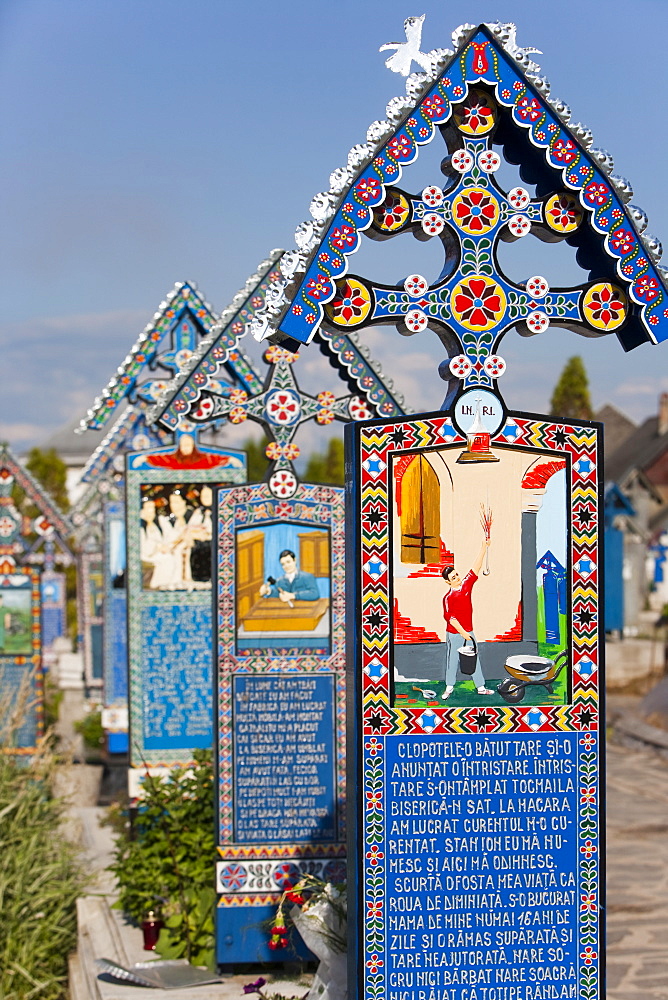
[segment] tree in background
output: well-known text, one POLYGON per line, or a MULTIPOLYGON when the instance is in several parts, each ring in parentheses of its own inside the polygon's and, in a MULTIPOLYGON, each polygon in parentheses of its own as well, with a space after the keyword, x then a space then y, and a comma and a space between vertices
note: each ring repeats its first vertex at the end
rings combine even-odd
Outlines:
POLYGON ((247 466, 248 482, 250 483, 263 481, 267 471, 269 463, 266 457, 265 450, 270 440, 264 436, 257 440, 250 438, 241 446, 247 455, 247 466))
MULTIPOLYGON (((332 438, 325 453, 313 453, 309 456, 303 478, 305 482, 327 485, 337 485, 342 486, 344 482, 344 448, 343 441, 338 438, 332 438)), ((264 480, 269 464, 265 451, 270 439, 264 436, 258 440, 248 439, 242 446, 247 456, 248 482, 259 482, 264 480)))
POLYGON ((339 438, 331 438, 326 453, 315 453, 310 456, 307 465, 304 478, 306 482, 342 486, 344 482, 344 448, 343 441, 339 438))
POLYGON ((552 416, 568 419, 593 419, 593 412, 590 399, 587 375, 581 356, 573 356, 568 360, 554 389, 550 404, 550 412, 552 416))
MULTIPOLYGON (((67 466, 54 448, 45 450, 35 447, 30 450, 25 464, 28 470, 44 488, 62 512, 66 512, 71 508, 66 486, 67 466)), ((67 633, 75 643, 78 631, 77 612, 77 573, 76 564, 65 568, 66 582, 66 611, 67 633)), ((31 504, 26 511, 25 498, 21 489, 20 508, 34 517, 36 513, 31 504)))
POLYGON ((65 513, 69 510, 70 504, 66 486, 67 468, 65 463, 53 448, 45 450, 35 447, 30 450, 26 462, 26 466, 29 471, 45 489, 61 511, 65 513))

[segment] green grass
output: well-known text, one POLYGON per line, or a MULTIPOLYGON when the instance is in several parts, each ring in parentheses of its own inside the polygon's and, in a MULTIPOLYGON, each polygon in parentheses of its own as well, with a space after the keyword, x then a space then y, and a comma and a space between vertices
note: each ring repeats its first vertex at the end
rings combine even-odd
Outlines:
POLYGON ((12 619, 14 623, 21 626, 12 632, 5 630, 2 652, 9 655, 29 655, 32 651, 31 615, 22 611, 12 610, 12 619))
MULTIPOLYGON (((458 680, 450 697, 445 701, 440 698, 445 688, 445 681, 395 683, 395 708, 456 707, 464 707, 503 706, 508 704, 496 690, 501 681, 510 675, 499 672, 499 677, 485 679, 486 686, 495 692, 492 696, 478 696, 474 683, 469 680, 458 680), (436 692, 436 699, 426 700, 419 691, 414 691, 413 686, 436 692)), ((537 685, 528 686, 525 691, 525 696, 521 704, 526 705, 552 705, 564 703, 564 682, 557 682, 554 686, 554 693, 550 695, 545 687, 537 685)))
POLYGON ((25 762, 0 752, 0 938, 0 997, 4 1000, 64 1000, 67 996, 67 960, 76 945, 76 899, 84 890, 86 882, 76 848, 62 837, 58 829, 65 805, 50 792, 55 764, 49 752, 25 762))

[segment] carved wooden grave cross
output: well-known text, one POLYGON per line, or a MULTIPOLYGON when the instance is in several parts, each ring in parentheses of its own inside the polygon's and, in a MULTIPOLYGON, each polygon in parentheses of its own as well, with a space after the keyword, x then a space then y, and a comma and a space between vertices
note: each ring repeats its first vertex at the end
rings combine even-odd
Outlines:
POLYGON ((645 235, 646 216, 630 203, 631 185, 612 173, 612 161, 558 99, 509 24, 464 25, 453 34, 453 48, 420 52, 422 18, 408 18, 405 43, 392 44, 388 67, 407 75, 406 94, 389 102, 385 120, 375 122, 311 205, 311 219, 296 230, 297 249, 286 256, 265 304, 247 325, 253 335, 291 350, 326 334, 355 334, 372 325, 393 323, 407 336, 432 328, 448 352, 439 370, 449 387, 443 407, 435 412, 350 425, 347 434, 351 479, 347 512, 349 585, 347 632, 355 638, 348 664, 352 687, 348 799, 355 849, 349 878, 350 996, 367 1000, 415 1000, 489 996, 526 1000, 543 995, 601 996, 603 889, 600 864, 602 810, 599 787, 603 637, 600 620, 600 427, 508 410, 497 385, 506 368, 499 345, 510 327, 527 337, 561 326, 591 338, 615 333, 624 350, 668 339, 668 296, 658 240, 645 235), (441 242, 445 265, 434 283, 413 272, 395 286, 349 272, 349 260, 365 236, 380 241, 408 234, 441 242), (576 287, 555 288, 548 273, 513 282, 499 266, 499 243, 531 238, 570 244, 585 275, 576 287), (400 185, 403 174, 427 143, 444 140, 443 175, 418 192, 400 185), (521 183, 507 191, 498 179, 503 160, 520 166, 521 183))

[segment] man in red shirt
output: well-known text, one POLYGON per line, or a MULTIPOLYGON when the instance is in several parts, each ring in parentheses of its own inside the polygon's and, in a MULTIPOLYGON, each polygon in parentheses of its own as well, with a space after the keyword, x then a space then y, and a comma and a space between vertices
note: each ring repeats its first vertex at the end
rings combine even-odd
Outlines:
MULTIPOLYGON (((490 539, 485 537, 478 555, 471 569, 463 579, 453 566, 445 568, 442 572, 443 578, 450 588, 443 599, 443 612, 446 623, 446 670, 445 674, 446 686, 442 696, 442 700, 447 700, 453 692, 456 681, 459 659, 459 647, 468 641, 475 640, 473 629, 472 589, 478 578, 490 539)), ((487 688, 478 658, 472 678, 479 695, 492 695, 493 691, 487 688)))

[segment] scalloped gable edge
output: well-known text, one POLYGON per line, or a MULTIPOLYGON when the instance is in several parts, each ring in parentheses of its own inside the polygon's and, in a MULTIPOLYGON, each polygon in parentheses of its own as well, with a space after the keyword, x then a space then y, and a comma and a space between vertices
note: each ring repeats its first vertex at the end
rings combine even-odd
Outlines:
POLYGON ((177 282, 160 304, 151 321, 147 324, 121 365, 81 421, 76 433, 82 433, 88 429, 101 429, 119 403, 128 393, 142 370, 147 367, 164 337, 170 330, 179 313, 189 306, 207 329, 216 321, 213 309, 201 296, 194 281, 177 282))
POLYGON ((146 419, 146 404, 139 404, 135 406, 130 406, 120 414, 103 440, 96 448, 87 461, 81 476, 81 482, 87 483, 95 483, 105 474, 118 453, 127 450, 127 445, 131 437, 138 433, 138 428, 142 428, 144 432, 157 438, 164 445, 169 444, 169 436, 161 429, 150 426, 146 419))
POLYGON ((234 351, 240 355, 248 366, 256 383, 252 391, 261 391, 263 381, 239 345, 239 334, 243 335, 246 326, 241 317, 245 309, 255 313, 256 307, 251 301, 259 295, 264 305, 266 291, 276 283, 272 280, 267 281, 267 277, 275 271, 284 251, 276 248, 260 263, 222 312, 206 337, 202 338, 195 351, 173 379, 168 382, 156 403, 148 411, 147 420, 152 424, 156 423, 174 404, 182 390, 187 392, 186 385, 200 368, 207 366, 210 354, 223 343, 226 357, 212 361, 217 371, 221 365, 229 362, 230 353, 234 351))
POLYGON ((371 123, 366 142, 351 148, 346 165, 330 174, 330 190, 316 194, 310 205, 311 219, 299 225, 295 234, 297 248, 284 254, 280 264, 282 276, 272 289, 266 305, 247 324, 248 331, 258 341, 284 342, 292 350, 311 341, 322 323, 323 305, 335 295, 335 281, 348 272, 348 257, 358 249, 361 234, 371 223, 373 208, 384 200, 386 185, 399 182, 403 167, 417 159, 419 147, 432 141, 437 126, 448 121, 452 106, 466 98, 471 78, 495 86, 499 103, 512 110, 514 124, 527 129, 532 145, 543 149, 548 165, 562 171, 566 188, 578 192, 595 230, 605 236, 605 249, 633 301, 640 305, 640 317, 647 339, 655 343, 668 339, 667 269, 657 267, 661 254, 661 242, 645 233, 648 218, 638 206, 629 205, 633 192, 627 178, 612 175, 613 159, 607 151, 593 148, 592 131, 579 123, 568 126, 572 111, 563 101, 550 97, 550 84, 528 54, 539 50, 517 45, 515 24, 499 23, 461 26, 452 34, 455 51, 444 49, 430 51, 432 71, 411 74, 406 80, 406 96, 393 98, 386 107, 387 119, 371 123), (479 35, 490 44, 494 70, 502 60, 515 81, 510 90, 490 70, 477 75, 466 71, 466 61, 472 51, 471 41, 479 35), (527 95, 540 106, 543 129, 518 114, 519 101, 527 95), (622 221, 631 228, 632 247, 625 252, 613 245, 614 235, 622 221), (583 196, 584 187, 596 186, 599 197, 588 202, 583 196), (587 166, 587 173, 575 176, 572 165, 587 166), (596 203, 605 189, 605 208, 596 203), (323 249, 329 260, 320 260, 323 249), (403 137, 399 153, 397 139, 403 137))
MULTIPOLYGON (((159 422, 171 430, 175 430, 180 420, 186 418, 200 399, 207 377, 214 377, 235 353, 242 355, 240 339, 246 335, 248 323, 241 320, 245 309, 255 315, 262 312, 270 289, 276 287, 276 282, 270 278, 276 271, 284 254, 283 250, 273 250, 234 298, 208 336, 201 341, 197 349, 178 375, 167 384, 159 400, 148 412, 147 419, 152 424, 159 422)), ((356 333, 343 334, 318 331, 320 349, 339 373, 342 379, 355 386, 360 395, 375 407, 380 416, 395 416, 407 412, 402 394, 395 391, 393 379, 384 377, 381 366, 370 355, 368 348, 360 344, 356 333)), ((252 387, 252 396, 260 395, 264 388, 264 380, 257 377, 257 385, 252 387)))
POLYGON ((61 544, 69 551, 64 540, 73 534, 73 527, 69 520, 60 510, 53 500, 41 485, 14 455, 7 443, 0 443, 0 469, 7 469, 37 508, 42 516, 52 525, 60 537, 61 544))

